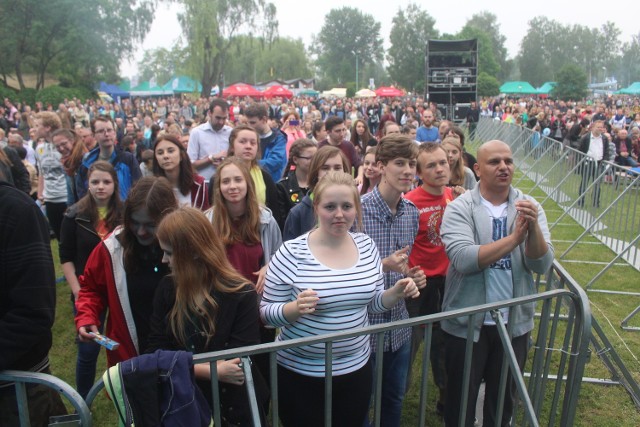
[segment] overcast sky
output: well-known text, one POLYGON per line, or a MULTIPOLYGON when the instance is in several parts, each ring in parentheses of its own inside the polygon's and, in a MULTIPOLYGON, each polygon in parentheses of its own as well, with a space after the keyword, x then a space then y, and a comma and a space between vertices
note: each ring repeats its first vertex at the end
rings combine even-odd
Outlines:
MULTIPOLYGON (((602 4, 597 7, 583 3, 568 1, 539 0, 532 2, 493 0, 455 0, 451 1, 428 1, 416 2, 436 20, 436 29, 441 33, 457 33, 471 16, 482 11, 488 11, 496 15, 502 32, 507 37, 506 44, 510 58, 517 54, 522 39, 529 28, 528 23, 533 17, 544 15, 566 25, 578 24, 593 27, 599 27, 607 21, 614 21, 622 31, 621 42, 629 42, 633 34, 640 32, 638 21, 638 4, 629 0, 622 0, 610 5, 602 4)), ((385 47, 389 47, 389 35, 392 19, 399 7, 404 7, 412 1, 400 0, 352 0, 346 3, 342 0, 271 0, 276 5, 280 36, 285 36, 302 39, 307 47, 310 43, 313 35, 319 32, 323 24, 325 15, 332 9, 346 6, 357 8, 373 16, 381 25, 381 35, 384 39, 385 47)), ((142 46, 135 54, 135 60, 121 64, 121 69, 123 77, 131 77, 137 73, 137 63, 142 57, 144 50, 160 47, 170 48, 180 36, 181 30, 176 17, 179 7, 173 4, 160 3, 153 25, 142 46)))

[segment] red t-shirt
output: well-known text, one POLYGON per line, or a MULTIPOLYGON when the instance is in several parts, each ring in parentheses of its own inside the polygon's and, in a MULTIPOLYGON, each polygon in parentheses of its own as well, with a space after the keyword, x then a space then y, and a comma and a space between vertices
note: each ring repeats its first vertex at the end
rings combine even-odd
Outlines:
POLYGON ((437 196, 428 193, 421 187, 419 187, 405 194, 405 198, 414 203, 418 209, 420 214, 419 219, 419 229, 413 245, 409 259, 409 267, 419 265, 427 277, 440 276, 445 276, 449 265, 449 261, 446 255, 444 246, 441 239, 440 233, 440 229, 445 208, 454 199, 452 189, 446 186, 443 195, 437 196))

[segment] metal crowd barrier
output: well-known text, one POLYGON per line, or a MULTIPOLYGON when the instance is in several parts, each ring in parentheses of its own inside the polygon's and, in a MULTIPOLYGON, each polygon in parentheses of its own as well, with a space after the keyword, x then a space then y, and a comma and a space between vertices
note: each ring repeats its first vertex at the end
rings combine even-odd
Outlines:
MULTIPOLYGON (((507 373, 511 373, 516 384, 520 404, 514 414, 514 424, 526 426, 552 425, 569 426, 573 425, 585 365, 589 356, 588 346, 591 335, 591 314, 586 294, 556 261, 547 276, 538 276, 535 283, 540 293, 497 303, 484 305, 345 332, 195 355, 194 363, 210 363, 213 400, 215 411, 215 425, 221 425, 216 361, 265 353, 270 355, 270 383, 272 399, 271 425, 278 425, 278 394, 276 354, 278 350, 320 343, 325 344, 325 361, 328 368, 325 383, 325 426, 331 426, 331 405, 332 385, 331 378, 332 342, 359 335, 377 335, 377 352, 383 352, 383 333, 393 329, 424 325, 424 349, 421 364, 420 382, 418 419, 415 423, 423 427, 426 422, 426 407, 429 390, 429 358, 434 323, 444 319, 467 316, 471 326, 474 319, 488 312, 495 313, 502 308, 513 309, 521 304, 536 303, 539 313, 537 325, 532 332, 532 347, 528 359, 529 374, 524 375, 520 372, 510 341, 510 324, 505 325, 500 316, 495 316, 505 355, 500 382, 503 391, 506 387, 507 373)), ((55 389, 69 399, 77 413, 76 421, 65 425, 92 426, 89 410, 95 398, 103 387, 102 380, 95 384, 85 402, 68 384, 50 375, 10 371, 2 371, 0 380, 16 382, 16 394, 21 417, 21 426, 29 426, 25 383, 40 383, 55 389)), ((376 358, 376 377, 374 381, 374 417, 376 426, 380 426, 380 409, 382 378, 382 358, 376 358)), ((468 382, 473 348, 470 340, 465 353, 464 377, 468 382)), ((260 425, 256 399, 250 400, 255 427, 260 425)), ((244 363, 248 388, 252 390, 250 363, 244 363)), ((468 401, 468 390, 462 395, 463 408, 474 403, 468 401)), ((497 410, 498 419, 503 408, 504 399, 499 399, 497 410)), ((469 338, 473 338, 473 325, 466 331, 469 338)), ((462 416, 459 426, 464 424, 462 416)))
MULTIPOLYGON (((422 368, 420 375, 419 419, 414 424, 425 426, 427 397, 429 393, 429 355, 431 346, 433 324, 444 319, 468 316, 470 325, 474 324, 473 319, 488 312, 496 312, 501 308, 513 308, 522 304, 537 303, 540 314, 537 327, 532 331, 533 353, 528 356, 530 371, 528 385, 519 369, 510 341, 510 324, 505 325, 498 315, 498 328, 505 354, 501 379, 502 388, 506 388, 507 372, 511 373, 516 383, 521 409, 514 416, 521 420, 515 424, 527 426, 552 425, 569 426, 573 425, 585 365, 589 356, 588 347, 591 334, 591 312, 586 294, 558 263, 554 264, 545 281, 540 275, 536 282, 540 292, 530 296, 512 299, 499 303, 489 304, 350 331, 202 354, 194 355, 194 363, 210 363, 213 400, 215 411, 214 425, 220 425, 220 400, 216 365, 216 361, 265 353, 270 354, 271 423, 278 426, 278 394, 276 353, 280 350, 315 344, 325 344, 325 358, 327 369, 325 384, 325 426, 331 426, 331 404, 332 386, 331 377, 332 343, 350 337, 373 334, 377 336, 377 352, 383 352, 383 333, 390 330, 424 325, 424 349, 421 362, 422 368), (546 400, 550 405, 542 405, 546 400)), ((373 407, 375 426, 380 426, 380 409, 382 378, 382 358, 376 358, 373 407)), ((470 374, 472 347, 469 343, 467 347, 464 375, 468 382, 470 374)), ((89 406, 103 386, 99 381, 86 398, 89 406)), ((476 404, 468 401, 468 389, 462 397, 463 406, 476 404)), ((254 425, 260 425, 256 409, 253 413, 254 425)), ((502 398, 498 403, 498 413, 502 412, 504 402, 502 398)), ((473 337, 473 325, 467 331, 467 337, 473 337)), ((257 404, 252 399, 251 406, 257 408, 257 404)), ((464 425, 461 417, 460 426, 464 425)))
POLYGON ((41 384, 53 389, 64 396, 74 407, 75 414, 68 416, 56 417, 51 421, 50 426, 75 426, 92 427, 92 419, 89 408, 83 399, 73 387, 57 377, 47 374, 22 371, 5 370, 0 372, 0 382, 10 382, 15 383, 15 392, 18 409, 19 418, 21 427, 28 427, 31 425, 30 421, 27 394, 27 384, 41 384))

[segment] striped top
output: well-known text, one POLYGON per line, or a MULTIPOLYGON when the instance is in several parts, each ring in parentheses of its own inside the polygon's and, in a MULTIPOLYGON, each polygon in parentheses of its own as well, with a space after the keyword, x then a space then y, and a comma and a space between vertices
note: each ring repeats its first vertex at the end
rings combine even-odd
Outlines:
MULTIPOLYGON (((324 265, 312 254, 308 245, 309 232, 297 238, 284 243, 271 260, 267 271, 265 288, 260 307, 261 317, 265 323, 281 328, 277 341, 313 336, 355 329, 369 325, 368 311, 381 312, 386 310, 382 303, 384 284, 381 261, 375 244, 371 238, 362 233, 350 233, 360 257, 354 266, 346 269, 333 269, 324 265), (296 300, 298 293, 311 288, 317 292, 319 298, 315 312, 303 315, 291 325, 284 316, 283 308, 286 303, 296 300)), ((324 343, 278 351, 277 360, 280 365, 300 374, 315 377, 325 377, 324 343)), ((343 375, 356 371, 366 364, 370 354, 369 335, 365 335, 333 342, 333 375, 343 375)))

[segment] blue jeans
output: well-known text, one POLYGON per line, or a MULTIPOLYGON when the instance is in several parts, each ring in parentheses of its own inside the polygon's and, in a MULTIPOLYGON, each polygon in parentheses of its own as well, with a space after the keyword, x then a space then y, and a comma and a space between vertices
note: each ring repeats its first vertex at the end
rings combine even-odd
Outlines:
POLYGON ((619 162, 617 163, 623 166, 628 166, 633 168, 638 166, 638 162, 637 162, 631 157, 623 157, 621 156, 618 158, 619 162))
MULTIPOLYGON (((97 344, 93 342, 81 342, 77 339, 77 344, 78 348, 76 366, 76 389, 82 398, 86 399, 87 396, 95 381, 97 360, 100 352, 101 347, 97 344)), ((101 316, 101 325, 99 330, 102 334, 105 317, 104 312, 101 316)), ((75 304, 73 295, 71 295, 74 317, 76 313, 75 304)))
MULTIPOLYGON (((411 340, 409 340, 396 351, 385 351, 383 355, 382 391, 381 402, 381 416, 380 425, 386 427, 399 427, 403 401, 405 393, 408 368, 410 362, 411 348, 411 340)), ((375 369, 376 353, 372 352, 371 359, 374 377, 373 387, 375 390, 375 382, 376 374, 375 369)), ((364 425, 369 427, 369 420, 366 419, 364 425)))

